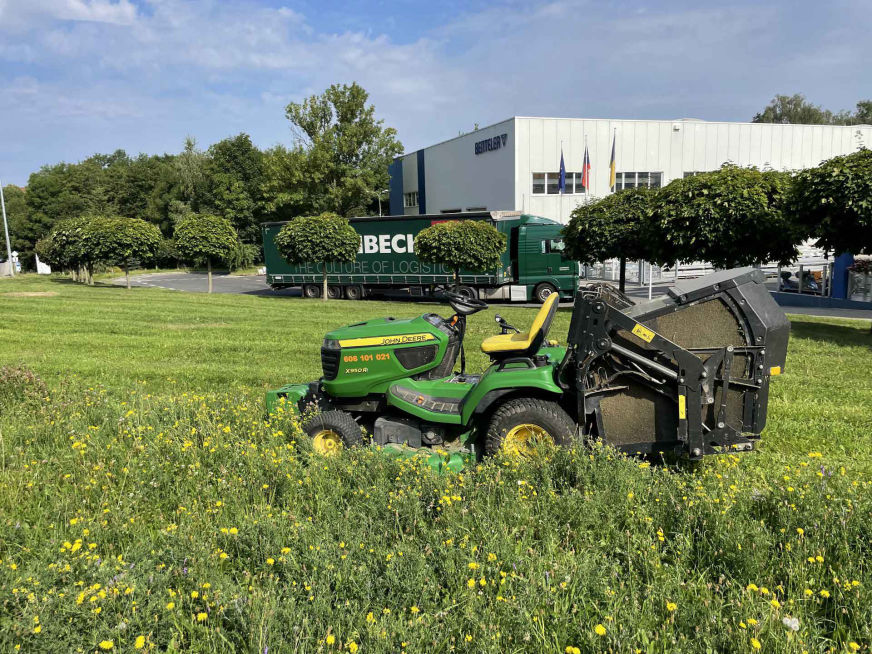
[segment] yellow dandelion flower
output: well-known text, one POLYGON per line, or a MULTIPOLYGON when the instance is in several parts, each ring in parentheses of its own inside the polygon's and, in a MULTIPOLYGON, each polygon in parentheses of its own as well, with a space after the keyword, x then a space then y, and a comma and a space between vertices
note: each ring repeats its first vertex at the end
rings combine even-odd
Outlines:
POLYGON ((469 588, 474 588, 476 584, 476 583, 475 579, 471 578, 469 578, 467 582, 468 589, 469 588))
POLYGON ((136 638, 134 645, 135 649, 143 649, 145 645, 145 636, 141 635, 136 638))
POLYGON ((819 594, 824 598, 828 598, 831 596, 830 595, 829 591, 825 590, 821 590, 819 594))
POLYGON ((352 641, 347 644, 348 651, 352 653, 350 654, 355 654, 358 650, 358 646, 356 642, 352 641))
POLYGON ((756 638, 751 638, 750 643, 753 648, 757 650, 761 649, 761 645, 760 641, 756 638))
POLYGON ((416 614, 420 612, 420 611, 419 607, 415 606, 413 606, 409 609, 411 613, 416 614))
POLYGON ((195 591, 191 591, 190 596, 192 599, 196 599, 200 596, 199 595, 198 591, 194 590, 195 591))
POLYGON ((776 609, 781 607, 781 603, 776 599, 774 597, 770 602, 771 605, 776 609))
POLYGON ((471 562, 468 564, 468 568, 471 570, 475 570, 479 568, 479 564, 475 562, 471 562))
POLYGON ((36 625, 32 630, 34 634, 38 634, 40 633, 42 629, 41 625, 36 625))
POLYGON ((168 602, 165 608, 168 610, 173 610, 175 607, 175 603, 173 602, 168 602))
POLYGON ((854 641, 852 641, 848 643, 848 647, 852 650, 850 651, 856 652, 860 649, 860 645, 854 641))
POLYGON ((814 594, 812 590, 807 588, 804 590, 804 594, 806 597, 810 597, 814 594))
POLYGON ((332 634, 328 634, 326 638, 326 641, 327 645, 333 645, 335 642, 335 636, 332 634))
POLYGON ((673 602, 667 602, 666 607, 667 611, 672 612, 673 612, 677 609, 677 605, 673 602))
POLYGON ((106 651, 113 649, 115 643, 111 640, 104 640, 99 643, 99 647, 103 650, 108 650, 106 651))
POLYGON ((366 617, 366 619, 367 623, 371 623, 369 624, 375 623, 376 620, 373 614, 373 612, 369 612, 366 617))
POLYGON ((796 530, 798 535, 801 536, 805 535, 804 534, 804 529, 800 527, 799 526, 796 530))
POLYGON ((273 566, 275 563, 275 559, 270 557, 266 559, 266 563, 270 566, 273 566))
POLYGON ((465 637, 465 641, 468 642, 472 642, 473 638, 473 636, 469 634, 468 633, 465 637))
POLYGON ((204 622, 208 619, 208 614, 204 612, 201 612, 197 613, 196 618, 198 622, 204 622))
POLYGON ((599 636, 605 636, 607 632, 606 628, 601 624, 597 624, 594 629, 595 633, 599 636))

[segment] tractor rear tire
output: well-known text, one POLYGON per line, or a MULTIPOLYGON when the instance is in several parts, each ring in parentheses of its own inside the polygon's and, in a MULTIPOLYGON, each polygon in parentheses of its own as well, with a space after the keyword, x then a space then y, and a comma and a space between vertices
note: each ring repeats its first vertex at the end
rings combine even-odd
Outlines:
POLYGON ((507 452, 523 454, 523 444, 535 438, 550 439, 555 445, 562 446, 570 443, 577 428, 575 423, 565 411, 555 402, 537 398, 523 397, 508 400, 493 412, 485 437, 484 450, 486 455, 494 455, 505 448, 507 452))
POLYGON ((349 413, 341 410, 331 410, 319 413, 306 419, 302 426, 303 430, 313 441, 313 448, 318 454, 329 455, 338 454, 341 449, 357 446, 363 439, 361 428, 349 413))

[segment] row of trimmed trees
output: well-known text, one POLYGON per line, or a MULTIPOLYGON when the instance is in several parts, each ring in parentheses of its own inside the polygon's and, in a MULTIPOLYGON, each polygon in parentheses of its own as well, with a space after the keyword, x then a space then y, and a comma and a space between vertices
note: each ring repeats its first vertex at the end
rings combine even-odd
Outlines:
MULTIPOLYGON (((36 254, 54 268, 69 271, 74 280, 92 285, 95 266, 116 265, 124 269, 127 288, 131 288, 129 270, 132 264, 151 262, 166 243, 158 227, 141 219, 95 215, 68 219, 57 223, 48 235, 36 243, 36 254)), ((180 219, 175 225, 173 243, 176 252, 184 260, 200 265, 206 264, 208 272, 208 291, 212 293, 212 262, 229 260, 240 245, 236 231, 227 219, 213 215, 190 213, 180 219)))
POLYGON ((718 170, 676 180, 661 189, 633 189, 620 192, 577 208, 564 231, 567 256, 589 264, 617 257, 621 262, 620 289, 624 290, 626 260, 640 259, 660 264, 679 262, 706 261, 723 268, 766 262, 790 263, 798 257, 797 245, 810 237, 830 253, 872 253, 872 150, 862 149, 855 153, 830 159, 817 167, 794 174, 726 165, 718 170))

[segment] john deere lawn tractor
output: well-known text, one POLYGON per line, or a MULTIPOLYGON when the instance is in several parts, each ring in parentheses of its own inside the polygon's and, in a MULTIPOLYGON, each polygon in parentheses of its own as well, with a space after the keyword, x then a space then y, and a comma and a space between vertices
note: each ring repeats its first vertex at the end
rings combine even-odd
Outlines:
POLYGON ((671 452, 693 459, 717 452, 753 449, 765 425, 770 377, 783 372, 790 324, 765 287, 762 271, 744 267, 677 284, 663 298, 636 305, 608 284, 590 284, 578 289, 565 344, 550 339, 549 331, 557 308, 557 294, 552 294, 524 332, 495 315, 501 333, 486 338, 480 346, 492 362, 482 374, 467 373, 463 348, 467 316, 488 308, 485 302, 448 292, 444 295, 454 313, 447 318, 431 313, 408 319, 382 318, 348 325, 327 333, 321 348, 323 378, 307 384, 291 384, 267 393, 267 408, 273 412, 279 402, 300 414, 315 451, 328 455, 370 440, 388 453, 429 452, 433 467, 461 468, 464 461, 503 451, 521 454, 533 452, 536 440, 564 445, 576 439, 599 439, 629 453, 671 452))

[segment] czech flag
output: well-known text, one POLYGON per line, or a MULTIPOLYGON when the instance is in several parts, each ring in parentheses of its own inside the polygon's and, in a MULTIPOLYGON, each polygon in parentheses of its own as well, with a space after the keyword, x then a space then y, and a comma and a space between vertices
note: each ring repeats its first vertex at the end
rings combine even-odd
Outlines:
POLYGON ((616 182, 616 154, 615 150, 616 140, 616 131, 613 138, 613 143, 611 152, 610 167, 610 188, 613 192, 616 182))
POLYGON ((587 145, 585 145, 585 149, 582 170, 582 185, 586 193, 588 191, 590 184, 590 173, 591 167, 587 145))
POLYGON ((559 176, 558 189, 559 193, 565 193, 566 172, 564 162, 564 158, 562 148, 561 149, 561 156, 560 163, 559 176))

